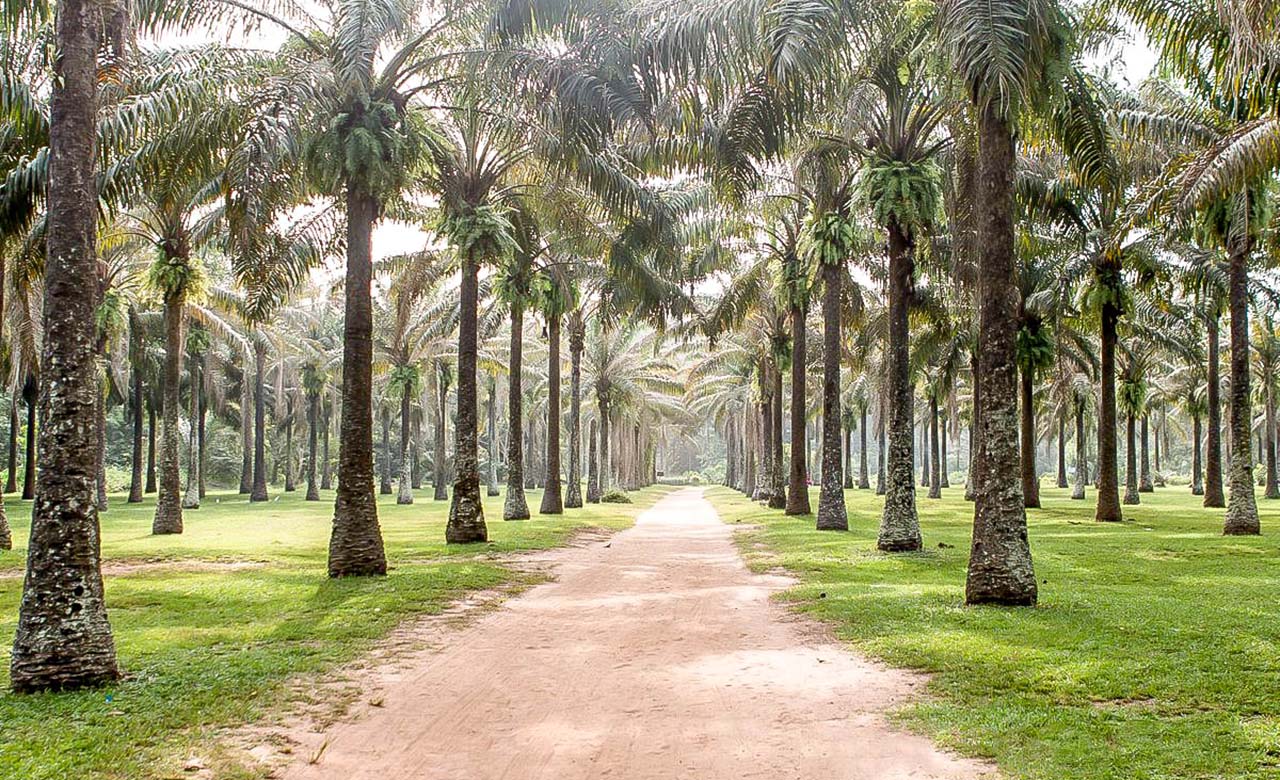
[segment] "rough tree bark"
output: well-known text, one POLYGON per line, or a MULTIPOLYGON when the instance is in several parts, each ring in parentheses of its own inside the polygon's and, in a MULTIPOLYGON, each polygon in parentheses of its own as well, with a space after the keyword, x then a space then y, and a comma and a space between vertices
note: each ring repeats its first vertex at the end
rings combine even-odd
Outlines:
POLYGON ((1256 535, 1261 533, 1253 483, 1253 462, 1250 439, 1252 416, 1250 388, 1250 349, 1248 327, 1248 310, 1249 300, 1247 264, 1251 248, 1249 240, 1241 238, 1234 240, 1229 260, 1230 356, 1230 402, 1229 415, 1231 443, 1230 488, 1223 532, 1227 535, 1256 535))
POLYGON ((410 505, 414 503, 414 498, 411 484, 412 472, 409 448, 409 442, 411 434, 412 412, 411 383, 406 382, 402 390, 400 402, 400 430, 399 449, 400 463, 399 484, 397 498, 397 505, 410 505))
POLYGON ((1191 489, 1192 495, 1203 495, 1205 490, 1203 480, 1201 447, 1202 437, 1202 425, 1200 415, 1196 414, 1191 416, 1193 421, 1192 440, 1192 474, 1191 489))
POLYGON ((895 222, 889 226, 889 266, 888 393, 889 413, 885 500, 879 530, 877 545, 880 550, 890 552, 921 550, 922 541, 915 500, 913 438, 913 394, 910 378, 908 316, 912 293, 914 260, 908 237, 895 222))
POLYGON ((1123 501, 1124 505, 1135 505, 1141 503, 1138 491, 1137 460, 1137 443, 1135 415, 1130 411, 1126 416, 1126 481, 1123 501))
POLYGON ((1021 477, 1024 506, 1028 508, 1040 508, 1039 487, 1039 477, 1036 460, 1036 439, 1034 397, 1034 372, 1025 367, 1021 372, 1020 381, 1021 401, 1020 405, 1021 423, 1020 459, 1021 477))
POLYGON ((265 382, 266 342, 259 337, 254 344, 254 387, 253 478, 250 495, 250 502, 263 502, 269 500, 266 475, 265 428, 265 382))
POLYGON ((524 433, 522 383, 523 314, 524 304, 518 297, 511 304, 510 323, 510 347, 508 396, 507 491, 504 502, 503 520, 521 520, 530 518, 530 514, 524 490, 524 433))
POLYGON ((581 358, 585 343, 585 328, 580 310, 575 310, 570 321, 569 336, 571 364, 570 431, 569 452, 568 482, 564 505, 569 508, 579 508, 583 506, 581 482, 581 358))
MULTIPOLYGON (((785 506, 785 515, 806 515, 812 512, 809 498, 806 437, 807 399, 806 393, 807 345, 804 308, 793 299, 789 312, 792 334, 791 392, 790 407, 790 452, 787 496, 785 506)), ((825 417, 825 403, 824 399, 824 444, 826 439, 825 430, 829 422, 837 422, 837 447, 838 443, 838 422, 825 417)), ((827 371, 826 364, 827 358, 824 353, 824 377, 827 371)), ((822 519, 818 519, 819 528, 823 528, 822 519)))
POLYGON ((455 426, 455 448, 454 452, 456 475, 445 539, 450 543, 474 543, 488 541, 481 495, 478 454, 478 394, 477 377, 478 283, 479 265, 475 258, 465 258, 462 265, 457 370, 457 420, 455 426))
POLYGON ((597 454, 598 427, 596 420, 591 420, 589 430, 588 481, 586 499, 588 503, 600 503, 602 495, 599 476, 599 466, 597 454))
POLYGON ((152 534, 180 534, 184 530, 181 501, 181 479, 179 457, 181 445, 181 435, 179 429, 180 381, 185 343, 185 295, 179 293, 166 295, 164 303, 165 353, 164 358, 161 415, 159 489, 152 530, 152 534))
POLYGON ((1222 430, 1220 386, 1219 327, 1220 314, 1215 305, 1207 318, 1207 377, 1206 400, 1208 411, 1207 418, 1203 507, 1222 508, 1226 506, 1222 475, 1222 430))
MULTIPOLYGON (((433 465, 433 501, 440 501, 449 500, 449 493, 447 483, 447 464, 446 441, 448 390, 447 385, 439 381, 434 415, 435 423, 433 465)), ((438 377, 441 372, 437 371, 438 377)))
POLYGON ((561 386, 560 343, 561 317, 559 313, 551 313, 547 318, 548 358, 548 393, 546 459, 546 480, 539 513, 552 515, 563 514, 564 502, 562 493, 560 440, 561 426, 561 386))
POLYGON ((308 393, 307 401, 308 445, 307 472, 306 476, 307 486, 305 501, 318 501, 320 497, 317 476, 318 436, 319 402, 319 393, 308 393))
POLYGON ((941 499, 941 472, 939 434, 939 420, 938 403, 936 397, 929 397, 929 435, 930 439, 929 458, 929 490, 928 497, 934 499, 941 499))
POLYGON ((1152 477, 1149 446, 1150 438, 1149 413, 1144 412, 1140 422, 1140 452, 1141 458, 1138 491, 1143 492, 1154 492, 1154 485, 1152 477))
POLYGON ((1019 475, 1016 342, 1020 296, 1016 286, 1013 216, 1013 179, 1015 168, 1015 144, 1013 130, 996 101, 980 109, 980 196, 978 200, 979 230, 984 239, 978 258, 980 355, 977 382, 982 401, 979 441, 979 464, 971 551, 967 574, 965 596, 967 604, 1031 605, 1037 601, 1037 586, 1031 558, 1019 475))
POLYGON ((372 368, 371 233, 379 208, 373 197, 350 185, 347 189, 347 251, 342 382, 337 491, 328 560, 328 573, 330 577, 384 575, 387 567, 374 494, 372 402, 372 368))
MULTIPOLYGON (((817 530, 848 530, 848 519, 841 477, 840 459, 841 453, 840 432, 842 421, 840 390, 841 330, 841 288, 843 267, 829 263, 822 268, 824 290, 822 299, 823 337, 822 461, 820 494, 816 524, 817 530)), ((803 399, 804 383, 801 377, 798 387, 803 399)), ((807 485, 802 484, 799 489, 805 493, 807 506, 807 485)), ((797 383, 793 378, 793 394, 797 388, 797 383)), ((803 332, 803 320, 798 328, 803 332)), ((797 404, 793 395, 793 408, 797 404)), ((793 483, 792 493, 797 489, 793 483)))
MULTIPOLYGON (((1119 493, 1116 432, 1116 371, 1115 356, 1117 335, 1116 331, 1120 312, 1118 302, 1106 299, 1101 307, 1100 350, 1100 405, 1097 429, 1098 467, 1098 494, 1094 520, 1102 522, 1118 522, 1123 519, 1119 493)), ((1101 267, 1102 283, 1112 289, 1119 289, 1119 269, 1112 264, 1101 267)))
POLYGON ((84 294, 84 280, 96 277, 95 233, 97 217, 97 197, 95 181, 96 55, 99 40, 100 8, 86 0, 62 0, 57 4, 56 37, 49 137, 48 235, 46 248, 42 403, 45 422, 41 432, 41 475, 32 515, 26 574, 10 668, 11 686, 18 692, 79 688, 114 681, 118 676, 114 644, 106 610, 100 564, 98 516, 93 499, 93 459, 84 457, 95 445, 93 417, 99 390, 93 356, 95 317, 93 297, 84 294))
POLYGON ((1085 487, 1087 479, 1087 470, 1086 461, 1087 457, 1085 424, 1084 419, 1084 403, 1077 403, 1075 414, 1076 448, 1075 465, 1075 477, 1074 486, 1071 498, 1075 500, 1083 500, 1085 496, 1085 487))
POLYGON ((253 396, 253 388, 251 381, 248 357, 246 355, 242 372, 240 401, 241 409, 241 430, 242 452, 241 474, 239 493, 243 495, 248 495, 252 493, 253 485, 253 396))

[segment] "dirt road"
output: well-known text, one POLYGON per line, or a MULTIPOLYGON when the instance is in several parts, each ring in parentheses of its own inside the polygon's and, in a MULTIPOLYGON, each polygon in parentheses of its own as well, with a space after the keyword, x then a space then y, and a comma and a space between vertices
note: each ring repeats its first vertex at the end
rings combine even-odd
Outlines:
POLYGON ((566 554, 553 582, 535 588, 419 654, 386 687, 382 700, 320 734, 323 751, 301 751, 282 775, 291 780, 487 780, 529 778, 544 780, 739 780, 743 778, 825 780, 883 780, 981 777, 986 767, 941 753, 925 739, 889 729, 881 714, 913 693, 913 677, 868 663, 837 646, 768 598, 785 580, 751 575, 737 554, 730 533, 697 489, 686 489, 662 500, 625 533, 566 554))

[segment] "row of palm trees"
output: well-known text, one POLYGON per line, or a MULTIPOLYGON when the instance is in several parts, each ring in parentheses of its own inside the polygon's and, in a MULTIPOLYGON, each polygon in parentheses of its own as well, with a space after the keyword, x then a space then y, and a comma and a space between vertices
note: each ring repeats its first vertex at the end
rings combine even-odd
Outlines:
MULTIPOLYGON (((156 532, 181 531, 181 386, 194 322, 237 347, 258 391, 240 409, 252 498, 265 498, 265 377, 271 322, 324 259, 342 256, 340 361, 301 365, 311 449, 325 380, 338 390, 338 477, 328 568, 331 577, 387 573, 376 506, 375 366, 387 365, 384 391, 399 398, 401 464, 408 460, 413 399, 430 374, 440 479, 448 386, 456 390, 448 541, 485 541, 479 444, 482 374, 493 377, 486 346, 502 318, 508 319, 507 518, 528 516, 522 477, 525 312, 537 311, 548 329, 545 512, 575 503, 580 482, 584 361, 594 366, 596 476, 589 497, 616 471, 638 485, 652 470, 653 415, 679 420, 684 383, 722 379, 724 433, 735 475, 778 509, 809 511, 803 460, 784 475, 783 372, 791 368, 792 435, 803 429, 808 308, 821 292, 822 448, 818 528, 847 528, 840 464, 846 413, 841 374, 851 366, 865 419, 873 377, 885 430, 885 506, 878 544, 887 553, 921 549, 913 469, 914 384, 922 377, 932 427, 968 363, 974 532, 965 594, 968 603, 1033 604, 1037 598, 1024 505, 1037 503, 1033 464, 1035 382, 1055 366, 1092 364, 1079 333, 1097 332, 1099 520, 1118 520, 1116 410, 1142 408, 1140 359, 1187 311, 1206 312, 1209 470, 1215 472, 1218 313, 1229 314, 1231 470, 1227 533, 1257 533, 1250 456, 1249 266, 1264 236, 1274 158, 1270 47, 1232 44, 1270 35, 1255 10, 1205 2, 1191 9, 1150 0, 1121 5, 1163 49, 1171 78, 1126 92, 1082 64, 1116 34, 1105 14, 1080 15, 1052 0, 888 4, 752 2, 665 4, 479 2, 459 8, 399 0, 344 0, 316 8, 248 2, 136 4, 65 0, 5 9, 6 87, 0 246, 40 291, 40 443, 28 571, 11 677, 18 691, 96 684, 117 674, 97 561, 97 510, 103 488, 102 313, 117 295, 102 270, 114 227, 152 254, 145 281, 160 305, 160 456, 156 532), (175 49, 137 43, 150 34, 209 27, 269 27, 287 40, 271 52, 215 44, 175 49), (387 217, 421 223, 438 239, 423 252, 375 264, 373 228, 387 217), (568 493, 560 482, 561 340, 567 326, 570 361, 568 493), (659 332, 713 345, 711 357, 682 375, 680 355, 659 332), (227 258, 228 278, 210 280, 205 254, 227 258), (430 305, 430 292, 448 279, 448 305, 430 305), (913 345, 913 318, 929 323, 913 345)), ((188 417, 201 419, 200 393, 188 393, 188 417)), ((199 456, 188 456, 188 484, 198 484, 199 456)), ((490 379, 488 432, 497 430, 490 379)), ((186 371, 199 386, 202 359, 186 371)))

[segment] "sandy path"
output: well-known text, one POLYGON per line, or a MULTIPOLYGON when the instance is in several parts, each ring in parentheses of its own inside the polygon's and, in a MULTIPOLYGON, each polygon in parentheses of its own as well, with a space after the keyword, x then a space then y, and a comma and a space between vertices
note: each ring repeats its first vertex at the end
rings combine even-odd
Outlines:
POLYGON ((822 779, 977 778, 985 767, 944 754, 923 739, 889 729, 881 714, 913 691, 913 677, 862 661, 767 600, 785 581, 751 575, 732 546, 731 533, 695 488, 668 496, 608 545, 596 544, 565 555, 555 582, 539 586, 422 653, 386 687, 383 701, 328 729, 315 764, 302 757, 283 774, 292 780, 501 779, 592 780, 611 778, 667 780, 822 779))

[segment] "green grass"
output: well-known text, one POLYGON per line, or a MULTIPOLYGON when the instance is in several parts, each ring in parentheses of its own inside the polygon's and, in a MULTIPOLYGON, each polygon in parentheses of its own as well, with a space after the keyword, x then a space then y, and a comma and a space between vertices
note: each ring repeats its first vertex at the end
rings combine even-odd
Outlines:
MULTIPOLYGON (((78 777, 133 779, 181 776, 180 766, 193 750, 210 748, 220 728, 252 721, 280 707, 293 675, 321 673, 362 653, 407 617, 437 613, 465 591, 519 582, 523 575, 502 564, 501 553, 557 547, 586 525, 622 529, 666 490, 659 487, 640 492, 632 505, 590 506, 556 518, 503 523, 500 498, 485 500, 491 543, 477 546, 446 546, 443 541, 447 503, 431 502, 429 492, 419 492, 414 506, 395 506, 393 496, 382 496, 379 510, 391 571, 387 578, 328 580, 324 571, 334 494, 327 493, 321 502, 302 502, 301 491, 252 508, 234 493, 211 493, 200 510, 188 511, 182 536, 151 537, 152 500, 130 507, 118 495, 102 519, 104 563, 173 560, 174 567, 146 568, 106 578, 108 606, 125 681, 100 691, 21 696, 0 692, 0 778, 55 779, 78 777), (260 561, 264 566, 236 569, 183 567, 183 561, 260 561)), ((0 555, 0 683, 7 690, 8 647, 15 628, 31 505, 10 499, 6 502, 15 537, 16 550, 0 555)), ((536 509, 541 493, 531 490, 528 503, 536 509)))
POLYGON ((892 665, 930 672, 929 696, 896 714, 904 724, 966 754, 994 759, 1006 776, 1050 780, 1280 778, 1280 503, 1259 499, 1264 537, 1221 537, 1222 510, 1205 510, 1184 486, 1142 495, 1142 507, 1125 507, 1127 522, 1116 525, 1094 523, 1092 489, 1087 502, 1071 501, 1067 490, 1043 489, 1043 510, 1028 510, 1030 535, 1040 586, 1036 609, 968 608, 961 605, 973 510, 956 487, 941 500, 918 499, 926 552, 886 556, 874 548, 881 503, 870 491, 846 491, 851 529, 848 533, 814 532, 811 518, 790 518, 760 508, 725 487, 707 492, 726 522, 761 524, 738 538, 754 569, 782 566, 798 575, 801 584, 783 595, 795 607, 833 625, 839 637, 892 665))

